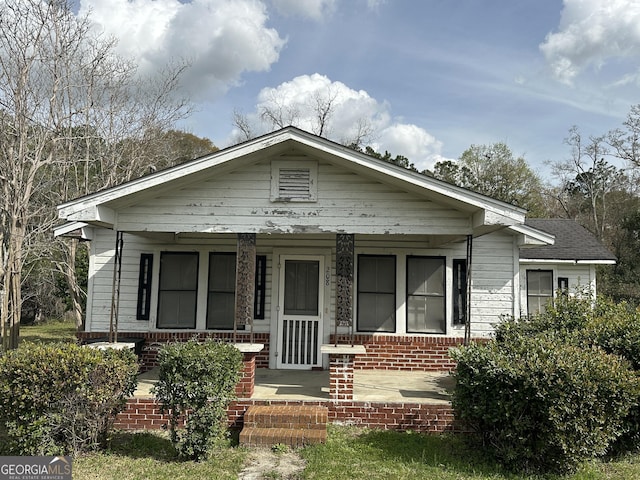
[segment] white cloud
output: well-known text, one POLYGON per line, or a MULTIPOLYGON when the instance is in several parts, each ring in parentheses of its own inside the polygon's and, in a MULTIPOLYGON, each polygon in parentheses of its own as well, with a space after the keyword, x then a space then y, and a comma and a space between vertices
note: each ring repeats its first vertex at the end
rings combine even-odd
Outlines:
POLYGON ((175 0, 81 0, 80 14, 88 13, 96 28, 119 39, 117 51, 124 56, 134 58, 139 64, 141 73, 152 74, 174 59, 185 59, 193 63, 183 79, 183 85, 194 99, 212 94, 216 96, 225 92, 229 87, 237 84, 243 71, 266 71, 278 60, 280 51, 285 43, 277 31, 266 26, 268 18, 265 5, 260 0, 194 0, 188 4, 175 0))
POLYGON ((273 88, 263 88, 259 94, 256 110, 247 116, 250 122, 261 125, 256 128, 256 133, 279 127, 263 121, 260 114, 266 109, 278 116, 280 126, 293 125, 316 134, 320 133, 320 123, 318 119, 318 101, 322 102, 331 101, 331 114, 322 135, 335 141, 343 143, 350 143, 364 127, 371 131, 366 143, 381 153, 388 151, 394 156, 402 155, 408 158, 420 171, 432 167, 434 163, 443 159, 440 154, 443 145, 425 130, 415 125, 392 123, 389 104, 375 100, 365 90, 355 90, 338 81, 331 81, 328 77, 316 73, 312 75, 304 75, 296 77, 273 88))
POLYGON ((564 7, 558 32, 548 34, 540 48, 549 63, 556 78, 566 84, 572 84, 573 79, 582 71, 589 67, 600 68, 608 59, 640 55, 640 3, 636 0, 564 0, 564 7))
POLYGON ((311 19, 317 21, 321 20, 335 11, 337 0, 271 0, 272 4, 279 13, 286 16, 294 16, 311 19))
POLYGON ((378 149, 382 154, 386 150, 390 152, 393 156, 398 155, 402 155, 409 159, 419 171, 432 168, 436 162, 446 160, 441 154, 442 146, 442 142, 438 141, 435 137, 422 128, 412 124, 395 123, 384 128, 381 132, 378 144, 378 149))

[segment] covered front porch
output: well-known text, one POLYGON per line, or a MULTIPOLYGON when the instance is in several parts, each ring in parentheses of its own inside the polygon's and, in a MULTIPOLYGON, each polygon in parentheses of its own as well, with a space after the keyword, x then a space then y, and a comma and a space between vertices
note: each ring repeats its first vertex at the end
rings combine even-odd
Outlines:
MULTIPOLYGON (((449 404, 455 383, 450 373, 440 372, 372 370, 356 370, 353 374, 353 402, 363 402, 449 404)), ((307 401, 330 402, 330 372, 326 370, 313 371, 264 369, 256 369, 253 394, 249 398, 253 400, 276 401, 307 401)), ((151 389, 158 379, 158 372, 157 368, 139 375, 138 387, 134 396, 142 398, 152 396, 151 389)))

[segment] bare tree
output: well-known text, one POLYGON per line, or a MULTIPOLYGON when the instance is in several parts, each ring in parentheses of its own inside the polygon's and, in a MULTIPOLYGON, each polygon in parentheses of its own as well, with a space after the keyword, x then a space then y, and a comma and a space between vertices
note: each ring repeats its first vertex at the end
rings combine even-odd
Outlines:
POLYGON ((286 97, 277 95, 275 91, 272 91, 267 104, 261 107, 259 112, 261 120, 266 124, 270 126, 272 130, 283 128, 290 125, 297 125, 300 118, 300 111, 297 104, 288 101, 286 97))
MULTIPOLYGON (((246 141, 263 133, 290 126, 306 129, 319 136, 331 139, 334 128, 334 116, 340 107, 339 92, 329 85, 324 88, 313 91, 310 96, 303 100, 288 97, 285 92, 274 90, 270 91, 268 98, 258 109, 257 121, 252 121, 251 117, 236 110, 233 114, 232 123, 237 131, 235 142, 246 141)), ((373 138, 373 128, 370 120, 363 117, 358 119, 350 133, 344 133, 334 140, 358 150, 362 150, 367 142, 373 138)))
POLYGON ((631 166, 640 167, 640 105, 633 105, 623 125, 624 128, 620 128, 612 130, 607 134, 607 143, 613 148, 613 152, 615 156, 628 162, 631 166))
POLYGON ((626 178, 623 173, 604 159, 610 153, 607 147, 604 136, 591 136, 586 143, 576 126, 570 129, 569 136, 564 142, 571 147, 571 156, 567 161, 552 163, 552 171, 561 180, 561 186, 558 190, 556 199, 560 204, 568 217, 578 219, 583 213, 587 212, 588 218, 583 218, 581 223, 587 225, 596 235, 599 239, 603 239, 608 220, 609 208, 609 198, 611 193, 620 189, 626 178))
MULTIPOLYGON (((92 35, 88 19, 75 17, 68 0, 4 0, 0 9, 0 185, 3 194, 0 200, 0 325, 4 349, 17 347, 22 303, 21 286, 25 261, 32 248, 43 248, 44 231, 49 233, 55 219, 52 206, 61 201, 144 174, 148 168, 144 145, 149 145, 162 131, 189 112, 188 102, 175 96, 180 75, 186 65, 177 64, 153 79, 139 79, 135 64, 117 57, 113 50, 115 43, 92 35)), ((75 303, 81 304, 82 293, 74 278, 75 249, 79 246, 72 240, 58 245, 64 247, 57 255, 59 267, 68 277, 75 303)), ((81 316, 80 305, 74 305, 76 317, 81 316)))

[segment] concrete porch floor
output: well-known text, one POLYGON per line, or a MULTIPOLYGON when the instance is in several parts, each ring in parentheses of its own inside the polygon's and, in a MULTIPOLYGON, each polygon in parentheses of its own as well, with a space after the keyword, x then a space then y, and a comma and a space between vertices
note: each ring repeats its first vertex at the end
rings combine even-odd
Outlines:
MULTIPOLYGON (((379 370, 355 370, 354 375, 354 401, 444 404, 450 403, 450 396, 455 382, 447 372, 414 372, 379 370)), ((256 369, 255 387, 252 399, 261 400, 329 400, 329 371, 284 370, 256 369)), ((151 396, 150 390, 157 380, 157 370, 154 369, 139 376, 137 389, 134 396, 139 397, 151 396)))

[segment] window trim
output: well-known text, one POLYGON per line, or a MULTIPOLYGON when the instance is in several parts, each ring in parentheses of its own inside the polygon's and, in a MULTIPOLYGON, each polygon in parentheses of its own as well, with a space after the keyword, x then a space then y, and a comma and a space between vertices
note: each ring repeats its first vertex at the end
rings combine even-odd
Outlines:
MULTIPOLYGON (((254 302, 254 320, 265 320, 266 293, 266 283, 267 255, 256 255, 256 268, 255 279, 254 302)), ((207 322, 210 305, 208 299, 210 291, 210 285, 208 281, 211 267, 211 259, 212 255, 232 255, 237 258, 237 252, 229 251, 208 251, 207 277, 206 304, 205 330, 210 331, 226 331, 233 330, 233 325, 228 328, 219 328, 221 327, 211 328, 207 328, 207 322)), ((244 330, 246 326, 239 326, 238 330, 244 330)), ((234 293, 235 296, 235 288, 234 293)))
POLYGON ((439 335, 446 334, 447 328, 447 294, 446 287, 447 283, 446 266, 446 256, 418 255, 406 255, 405 260, 406 265, 405 270, 405 327, 407 334, 439 335), (410 294, 408 289, 409 283, 409 263, 411 259, 423 259, 440 260, 443 269, 442 282, 442 295, 418 294, 410 294), (440 298, 442 299, 444 325, 444 329, 441 331, 420 331, 410 330, 409 325, 409 297, 417 297, 440 298))
MULTIPOLYGON (((392 258, 394 267, 393 272, 394 277, 393 282, 394 287, 393 296, 394 308, 397 308, 398 283, 397 282, 397 254, 358 254, 357 258, 356 277, 357 275, 356 302, 356 331, 364 333, 379 333, 383 334, 396 333, 398 328, 398 318, 394 309, 394 317, 393 328, 390 330, 370 330, 360 328, 360 311, 361 313, 360 302, 361 285, 360 278, 360 259, 364 257, 379 257, 392 258)), ((381 293, 379 292, 363 292, 366 293, 381 293)))
MULTIPOLYGON (((526 281, 526 298, 527 302, 526 307, 526 312, 528 316, 537 314, 530 311, 530 298, 545 298, 549 299, 547 303, 554 301, 554 271, 551 269, 527 269, 525 281, 526 281), (541 273, 546 272, 551 273, 550 295, 545 295, 537 294, 533 295, 530 293, 529 282, 529 276, 531 272, 541 273)), ((540 314, 539 310, 537 313, 540 314)))

